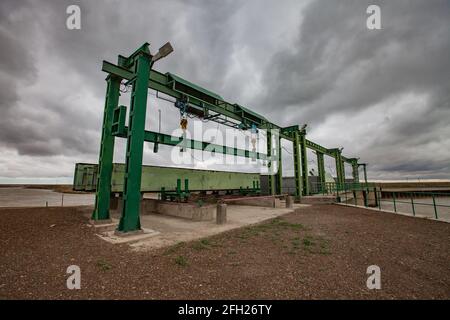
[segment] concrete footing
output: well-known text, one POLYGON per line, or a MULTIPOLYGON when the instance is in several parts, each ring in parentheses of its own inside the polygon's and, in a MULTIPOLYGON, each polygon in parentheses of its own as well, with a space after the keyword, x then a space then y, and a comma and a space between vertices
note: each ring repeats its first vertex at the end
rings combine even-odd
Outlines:
POLYGON ((128 237, 143 234, 144 232, 143 228, 138 230, 136 230, 127 232, 123 232, 118 230, 114 230, 114 235, 121 237, 128 237))
POLYGON ((225 224, 227 220, 227 205, 223 203, 219 203, 218 205, 217 203, 216 221, 217 224, 225 224))
POLYGON ((108 219, 96 220, 90 219, 89 222, 92 225, 103 225, 112 223, 112 219, 108 219))
POLYGON ((141 241, 156 236, 160 234, 160 232, 150 229, 143 228, 143 229, 135 231, 129 232, 123 233, 125 232, 113 231, 105 232, 97 235, 106 241, 114 244, 129 243, 133 243, 141 241))
POLYGON ((205 205, 199 206, 194 203, 181 203, 164 201, 153 199, 143 199, 142 204, 141 211, 143 215, 148 214, 160 214, 178 217, 192 220, 197 221, 209 221, 214 219, 216 211, 215 205, 205 205))
POLYGON ((286 197, 286 208, 292 208, 293 206, 293 197, 289 195, 287 196, 286 197))
POLYGON ((315 196, 302 196, 300 202, 303 204, 332 204, 337 202, 336 200, 336 196, 334 195, 317 195, 315 196))
POLYGON ((280 199, 274 196, 260 196, 256 197, 246 197, 234 199, 228 199, 226 200, 227 204, 240 205, 256 206, 260 207, 279 208, 283 207, 282 203, 280 199))

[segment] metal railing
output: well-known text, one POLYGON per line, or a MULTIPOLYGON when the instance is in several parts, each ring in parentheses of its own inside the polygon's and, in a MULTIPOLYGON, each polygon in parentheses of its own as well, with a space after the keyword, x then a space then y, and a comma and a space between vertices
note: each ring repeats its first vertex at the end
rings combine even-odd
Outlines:
POLYGON ((380 189, 377 189, 377 205, 380 210, 389 210, 398 213, 403 213, 410 214, 413 216, 417 216, 433 218, 439 220, 443 220, 450 221, 450 193, 440 192, 430 192, 424 191, 418 192, 396 191, 384 191, 380 189))
POLYGON ((374 183, 352 182, 339 183, 333 182, 326 182, 324 183, 318 182, 316 183, 310 183, 310 194, 314 194, 331 195, 337 194, 339 197, 339 193, 342 193, 352 191, 359 191, 376 188, 374 183))
POLYGON ((338 202, 360 206, 377 208, 380 210, 390 211, 415 216, 431 218, 439 220, 450 221, 450 193, 442 192, 418 191, 397 191, 383 190, 372 183, 346 183, 341 184, 335 183, 315 183, 310 185, 311 194, 335 195, 338 202))

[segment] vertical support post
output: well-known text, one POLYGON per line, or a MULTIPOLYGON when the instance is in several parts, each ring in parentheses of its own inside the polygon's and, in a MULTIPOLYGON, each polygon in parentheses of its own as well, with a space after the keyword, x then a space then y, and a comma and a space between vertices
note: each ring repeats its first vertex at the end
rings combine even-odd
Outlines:
POLYGON ((353 161, 352 164, 352 171, 353 181, 355 184, 359 184, 359 166, 357 162, 355 161, 353 161))
POLYGON ((278 140, 277 158, 278 166, 278 170, 276 176, 276 194, 281 194, 282 192, 282 185, 283 181, 282 174, 282 152, 281 137, 279 136, 277 142, 278 140))
POLYGON ((393 201, 394 211, 395 212, 397 212, 396 203, 396 201, 395 192, 392 192, 393 201))
POLYGON ((323 153, 316 151, 317 158, 317 162, 319 179, 319 187, 318 192, 323 194, 325 190, 325 172, 324 155, 323 153))
POLYGON ((181 194, 181 180, 179 177, 177 180, 176 190, 176 194, 179 195, 181 194))
POLYGON ((227 205, 224 203, 219 203, 217 204, 216 215, 216 223, 219 224, 225 224, 227 221, 227 205))
POLYGON ((102 132, 99 159, 99 169, 98 169, 96 193, 94 210, 92 216, 92 220, 106 220, 110 219, 109 209, 111 189, 111 180, 113 165, 114 141, 114 136, 112 136, 112 127, 114 111, 118 105, 121 79, 115 76, 110 75, 106 78, 107 84, 107 88, 103 120, 102 132))
POLYGON ((415 207, 413 198, 413 194, 411 191, 410 195, 411 199, 412 211, 414 217, 415 215, 415 207))
POLYGON ((273 151, 272 138, 272 134, 271 129, 267 129, 267 152, 268 180, 268 187, 269 195, 274 195, 275 193, 275 185, 276 181, 274 175, 273 151))
POLYGON ((133 80, 133 87, 131 97, 129 119, 127 137, 127 143, 125 169, 123 200, 123 209, 118 228, 118 232, 126 232, 137 231, 141 229, 140 220, 141 182, 144 136, 149 75, 151 66, 151 57, 147 46, 137 54, 135 62, 135 72, 136 76, 133 80))
POLYGON ((432 196, 433 206, 434 208, 435 218, 438 219, 437 207, 436 206, 435 195, 433 192, 432 196))
POLYGON ((287 195, 286 198, 286 208, 293 208, 293 200, 291 195, 287 195))
POLYGON ((293 148, 294 164, 295 192, 295 196, 297 200, 300 200, 302 193, 301 175, 300 144, 300 140, 299 133, 296 131, 294 134, 293 148))
POLYGON ((301 157, 302 179, 302 187, 303 195, 305 196, 309 195, 308 166, 307 154, 306 141, 306 134, 305 130, 304 130, 300 132, 300 147, 301 157))
POLYGON ((378 194, 379 194, 378 200, 377 198, 378 202, 379 209, 381 212, 381 206, 382 196, 381 187, 378 194))
POLYGON ((342 188, 344 187, 345 177, 343 172, 344 170, 342 158, 340 149, 336 149, 335 154, 336 169, 337 183, 337 189, 342 188))
POLYGON ((364 179, 366 186, 368 182, 367 181, 367 175, 366 164, 363 164, 364 179))

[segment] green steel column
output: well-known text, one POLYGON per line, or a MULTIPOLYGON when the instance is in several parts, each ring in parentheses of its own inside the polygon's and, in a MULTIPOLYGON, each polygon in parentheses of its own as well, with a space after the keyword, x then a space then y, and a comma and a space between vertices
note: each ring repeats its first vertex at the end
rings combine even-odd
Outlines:
POLYGON ((341 166, 340 170, 341 174, 341 180, 344 185, 345 185, 345 180, 346 182, 345 175, 345 164, 343 160, 342 159, 342 152, 340 155, 341 159, 341 163, 340 161, 341 166))
POLYGON ((309 191, 308 170, 307 150, 306 145, 306 134, 304 131, 300 132, 300 148, 301 158, 302 178, 302 187, 303 195, 305 196, 309 195, 309 191))
POLYGON ((316 152, 317 157, 317 161, 319 180, 319 185, 318 192, 322 192, 324 190, 325 186, 325 171, 324 154, 320 152, 316 152))
POLYGON ((103 124, 99 158, 99 169, 98 169, 96 193, 94 210, 92 216, 92 220, 106 220, 110 218, 109 210, 111 190, 111 180, 113 164, 114 141, 114 137, 111 133, 114 109, 118 106, 121 79, 115 76, 108 75, 107 79, 107 88, 103 120, 103 124))
POLYGON ((276 177, 276 194, 281 194, 282 192, 282 152, 281 137, 278 137, 278 151, 277 153, 278 169, 276 177))
POLYGON ((267 131, 267 152, 268 180, 268 187, 269 195, 271 195, 275 194, 275 188, 276 180, 274 176, 273 163, 273 158, 272 160, 273 153, 272 138, 272 134, 269 128, 267 131))
POLYGON ((335 153, 336 169, 337 183, 339 187, 342 187, 344 182, 345 182, 344 180, 343 167, 343 163, 340 150, 337 150, 335 153))
POLYGON ((142 164, 145 124, 149 74, 151 66, 151 57, 148 52, 148 47, 145 47, 137 56, 135 62, 136 66, 135 71, 136 76, 133 80, 133 87, 131 97, 128 128, 124 183, 123 206, 122 214, 118 228, 118 232, 127 232, 140 230, 140 218, 141 186, 142 164))
POLYGON ((302 193, 301 169, 300 147, 300 139, 299 132, 295 131, 297 132, 294 132, 293 151, 294 161, 294 167, 295 189, 295 196, 297 200, 300 200, 302 193))
POLYGON ((366 164, 363 164, 364 179, 366 186, 367 184, 367 177, 366 164))
POLYGON ((352 168, 353 182, 355 183, 359 183, 359 166, 357 162, 352 162, 352 168))

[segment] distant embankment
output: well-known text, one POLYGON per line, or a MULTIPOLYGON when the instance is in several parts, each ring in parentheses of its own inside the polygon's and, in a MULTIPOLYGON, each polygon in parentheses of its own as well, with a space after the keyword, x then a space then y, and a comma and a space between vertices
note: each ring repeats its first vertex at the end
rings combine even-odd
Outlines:
POLYGON ((19 188, 38 189, 42 189, 51 190, 55 192, 66 193, 82 193, 84 192, 73 191, 73 187, 71 183, 70 185, 64 184, 0 184, 0 188, 19 188))

